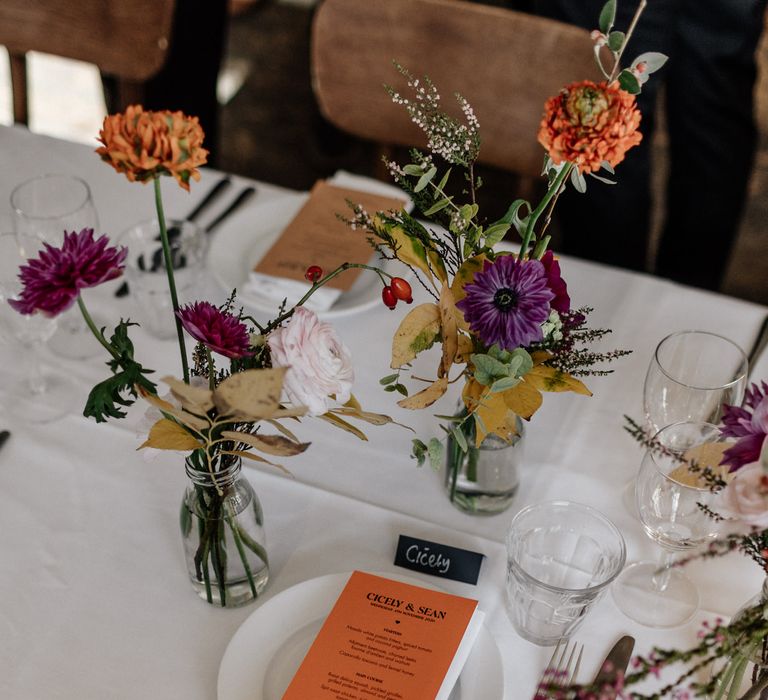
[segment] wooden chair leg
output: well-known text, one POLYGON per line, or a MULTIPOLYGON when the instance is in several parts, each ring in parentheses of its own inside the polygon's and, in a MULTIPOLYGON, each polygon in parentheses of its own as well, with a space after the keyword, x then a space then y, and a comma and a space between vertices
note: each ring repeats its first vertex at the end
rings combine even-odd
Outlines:
POLYGON ((26 58, 25 54, 16 54, 14 53, 9 55, 10 59, 10 69, 13 100, 13 114, 14 122, 28 126, 28 104, 27 75, 26 58))

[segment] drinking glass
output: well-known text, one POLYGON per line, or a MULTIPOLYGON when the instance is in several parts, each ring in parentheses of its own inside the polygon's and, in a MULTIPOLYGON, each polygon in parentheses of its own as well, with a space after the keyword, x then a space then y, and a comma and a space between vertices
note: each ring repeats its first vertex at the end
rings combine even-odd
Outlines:
POLYGON ((70 412, 77 395, 75 383, 66 375, 43 365, 39 353, 40 346, 48 341, 56 331, 56 320, 38 313, 30 315, 19 314, 8 304, 8 300, 17 298, 21 290, 21 284, 18 276, 19 266, 26 262, 26 257, 20 249, 15 233, 0 233, 0 325, 7 340, 18 347, 17 357, 21 366, 21 373, 16 363, 6 365, 0 387, 4 405, 10 409, 15 419, 33 423, 49 422, 70 412))
MULTIPOLYGON (((160 230, 157 220, 148 220, 134 225, 120 236, 119 243, 128 248, 125 273, 132 296, 138 304, 137 319, 142 327, 157 338, 166 339, 176 338, 177 333, 160 238, 160 230)), ((168 220, 169 244, 178 299, 180 304, 193 300, 192 295, 199 282, 204 267, 207 239, 205 232, 192 221, 168 220)))
POLYGON ((730 340, 714 333, 694 330, 685 330, 668 335, 657 346, 647 372, 644 388, 644 411, 647 425, 654 434, 666 426, 680 422, 703 422, 717 424, 721 417, 723 403, 737 405, 741 403, 747 383, 748 364, 746 356, 740 347, 730 340))
MULTIPOLYGON (((28 257, 34 257, 45 243, 55 246, 61 246, 65 232, 79 231, 85 228, 91 228, 98 234, 99 221, 87 183, 78 177, 66 174, 46 174, 23 182, 14 189, 11 195, 11 204, 16 234, 22 253, 28 257)), ((61 356, 77 359, 92 357, 100 352, 101 348, 88 329, 77 309, 72 308, 60 316, 57 333, 51 340, 51 348, 61 356)), ((106 325, 96 319, 98 325, 106 325)))
POLYGON ((607 587, 622 570, 626 557, 625 541, 613 523, 598 511, 588 506, 566 501, 552 501, 529 506, 520 511, 512 521, 507 536, 507 560, 506 605, 509 618, 520 636, 538 645, 553 645, 572 634, 607 587))
POLYGON ((665 427, 657 433, 656 439, 665 449, 664 453, 652 448, 646 451, 637 475, 635 492, 638 512, 645 534, 662 547, 660 560, 656 562, 646 561, 632 564, 620 575, 613 588, 613 596, 620 609, 633 620, 651 627, 675 627, 688 621, 698 609, 699 599, 697 588, 680 567, 673 564, 676 553, 692 551, 717 536, 719 528, 716 520, 707 515, 699 505, 709 506, 716 495, 698 472, 690 471, 689 463, 718 470, 723 451, 728 445, 721 437, 717 426, 703 422, 681 422, 665 427))

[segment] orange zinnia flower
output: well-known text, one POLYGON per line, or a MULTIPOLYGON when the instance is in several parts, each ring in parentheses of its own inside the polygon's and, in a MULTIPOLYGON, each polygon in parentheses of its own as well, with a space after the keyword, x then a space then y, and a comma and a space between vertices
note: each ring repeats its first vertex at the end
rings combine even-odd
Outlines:
POLYGON ((103 145, 96 150, 103 160, 125 175, 131 181, 145 182, 159 175, 166 174, 172 175, 184 189, 189 190, 189 180, 201 178, 197 167, 206 163, 208 151, 202 147, 204 134, 197 117, 189 117, 178 111, 144 111, 140 105, 127 107, 126 112, 106 116, 98 139, 103 145))
POLYGON ((613 167, 623 160, 627 151, 641 141, 642 135, 638 130, 641 116, 635 102, 635 96, 621 89, 617 82, 596 84, 590 80, 569 84, 560 94, 547 100, 537 139, 547 150, 554 163, 559 164, 565 161, 573 163, 581 173, 598 171, 605 160, 613 167))

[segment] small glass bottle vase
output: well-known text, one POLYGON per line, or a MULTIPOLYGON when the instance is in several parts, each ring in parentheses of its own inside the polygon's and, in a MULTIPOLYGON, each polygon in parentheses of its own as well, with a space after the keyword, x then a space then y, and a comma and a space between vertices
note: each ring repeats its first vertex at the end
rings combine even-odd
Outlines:
POLYGON ((516 434, 509 442, 492 434, 485 437, 479 446, 475 446, 474 423, 469 421, 459 427, 465 437, 468 451, 463 451, 453 435, 449 432, 445 464, 445 488, 450 500, 457 509, 470 514, 491 515, 504 511, 511 505, 519 485, 519 467, 522 463, 524 430, 522 421, 516 416, 516 434))
POLYGON ((226 607, 240 606, 256 599, 268 583, 269 571, 261 505, 248 480, 241 475, 241 458, 235 458, 214 471, 215 479, 197 464, 194 455, 186 460, 186 471, 190 480, 183 499, 180 512, 181 531, 187 567, 193 586, 200 597, 215 606, 226 607))
POLYGON ((717 665, 718 677, 707 697, 711 700, 730 700, 734 698, 763 698, 768 696, 768 578, 763 584, 761 592, 748 601, 732 618, 730 626, 745 625, 750 629, 737 642, 738 651, 725 658, 724 662, 717 665))

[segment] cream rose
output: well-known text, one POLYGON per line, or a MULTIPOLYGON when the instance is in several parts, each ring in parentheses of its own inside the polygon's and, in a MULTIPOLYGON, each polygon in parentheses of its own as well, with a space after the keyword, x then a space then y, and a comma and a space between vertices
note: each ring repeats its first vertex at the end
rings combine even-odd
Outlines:
POLYGON ((299 306, 287 324, 269 334, 267 342, 271 352, 273 366, 289 367, 284 380, 284 392, 293 404, 307 406, 310 415, 321 415, 330 408, 330 395, 335 395, 336 400, 343 403, 349 400, 354 376, 350 353, 330 324, 319 321, 315 313, 299 306))
POLYGON ((720 495, 716 510, 724 515, 736 518, 746 525, 764 528, 768 527, 768 473, 760 462, 755 462, 741 468, 720 495))

